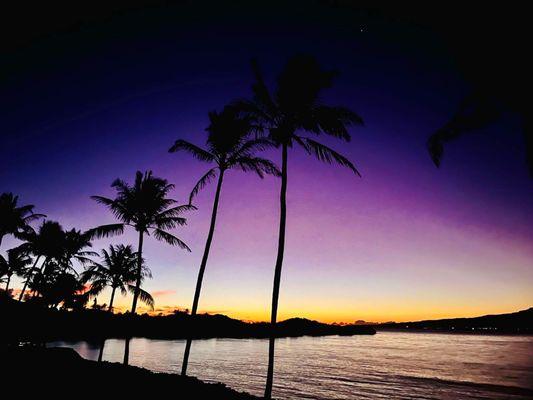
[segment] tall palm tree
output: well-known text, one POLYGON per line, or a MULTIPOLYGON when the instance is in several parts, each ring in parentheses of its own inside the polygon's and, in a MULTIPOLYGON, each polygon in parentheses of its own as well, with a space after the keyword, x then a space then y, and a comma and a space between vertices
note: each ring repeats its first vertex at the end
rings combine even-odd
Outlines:
POLYGON ((40 259, 45 258, 40 269, 43 270, 48 261, 54 259, 59 260, 64 250, 64 243, 65 233, 62 226, 58 222, 52 221, 44 221, 37 231, 33 231, 22 234, 21 239, 25 241, 18 248, 28 254, 32 254, 35 258, 33 265, 26 275, 25 282, 19 296, 19 302, 23 299, 27 286, 35 277, 37 270, 37 265, 40 259))
POLYGON ((6 284, 5 289, 6 293, 8 292, 11 279, 13 275, 20 276, 24 276, 27 272, 27 267, 31 264, 32 260, 27 255, 27 254, 17 248, 7 250, 7 259, 0 254, 0 278, 5 280, 6 284))
MULTIPOLYGON (((158 240, 164 241, 171 245, 177 246, 190 252, 189 246, 166 230, 186 224, 186 219, 180 216, 182 213, 196 208, 191 205, 172 206, 177 202, 167 197, 168 193, 175 187, 166 180, 153 176, 151 170, 144 173, 137 171, 134 184, 131 186, 122 180, 116 179, 111 185, 117 192, 116 198, 112 199, 101 196, 92 196, 91 198, 107 207, 121 223, 104 225, 90 230, 91 236, 99 238, 106 237, 123 233, 126 226, 133 227, 138 234, 137 267, 136 271, 134 292, 131 313, 135 313, 139 296, 141 295, 140 287, 142 276, 142 267, 143 261, 142 256, 144 235, 152 235, 158 240)), ((128 365, 129 355, 129 337, 126 341, 124 357, 124 364, 128 365)))
POLYGON ((0 196, 0 247, 4 236, 11 234, 20 239, 20 234, 29 233, 33 230, 29 224, 33 221, 47 216, 40 214, 33 213, 34 205, 18 206, 18 196, 13 195, 13 193, 2 193, 0 196))
POLYGON ((144 235, 153 235, 156 239, 181 248, 190 251, 189 247, 181 240, 166 230, 186 224, 186 219, 180 216, 184 212, 197 208, 191 205, 181 205, 170 207, 177 202, 167 197, 168 193, 175 187, 166 180, 153 176, 151 170, 144 173, 137 171, 135 181, 132 186, 120 179, 116 179, 111 185, 117 192, 116 198, 112 199, 101 196, 91 196, 92 199, 107 207, 121 223, 104 225, 94 228, 89 231, 90 236, 100 238, 122 234, 126 226, 133 227, 138 234, 137 266, 135 278, 135 290, 132 304, 131 313, 135 313, 140 292, 140 285, 142 277, 142 256, 144 235))
POLYGON ((309 154, 326 163, 336 163, 353 171, 357 175, 361 176, 352 162, 329 147, 307 136, 302 136, 302 132, 318 135, 325 134, 346 141, 351 140, 347 128, 352 125, 362 125, 363 121, 358 115, 347 108, 327 105, 321 102, 320 95, 323 90, 331 86, 336 73, 323 70, 312 56, 300 55, 290 59, 277 80, 277 87, 272 95, 269 90, 256 63, 252 63, 256 81, 252 85, 253 99, 237 101, 234 105, 261 124, 270 139, 281 151, 282 162, 280 198, 280 215, 278 249, 274 277, 271 314, 271 337, 269 349, 269 362, 265 392, 265 399, 271 399, 274 363, 275 329, 277 318, 279 292, 284 253, 286 226, 286 203, 288 160, 288 151, 296 144, 309 154))
MULTIPOLYGON (((197 159, 215 165, 205 173, 196 184, 190 194, 189 203, 191 203, 199 191, 218 176, 216 189, 213 204, 210 225, 198 274, 192 307, 191 316, 195 316, 197 312, 203 279, 208 259, 215 228, 221 189, 226 171, 233 169, 249 172, 255 172, 261 179, 266 174, 279 176, 280 172, 274 163, 264 158, 256 157, 254 153, 272 146, 271 142, 267 139, 262 138, 250 139, 250 134, 254 129, 252 122, 249 118, 238 116, 238 112, 235 108, 225 107, 221 113, 213 112, 209 113, 210 125, 205 129, 208 133, 206 150, 184 140, 177 140, 169 150, 171 152, 185 151, 197 159)), ((189 355, 192 342, 189 338, 186 345, 181 374, 186 375, 189 355)))

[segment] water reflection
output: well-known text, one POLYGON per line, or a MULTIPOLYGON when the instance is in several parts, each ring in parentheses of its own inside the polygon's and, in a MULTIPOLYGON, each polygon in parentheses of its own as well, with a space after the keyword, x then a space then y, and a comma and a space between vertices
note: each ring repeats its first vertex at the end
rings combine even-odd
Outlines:
MULTIPOLYGON (((356 398, 389 399, 421 398, 436 399, 478 398, 489 399, 520 399, 533 398, 533 336, 492 336, 381 332, 374 336, 285 338, 276 340, 276 358, 273 398, 351 399, 356 398)), ((220 381, 238 390, 244 390, 259 396, 263 395, 267 369, 269 340, 251 339, 211 339, 193 341, 188 373, 207 381, 220 381)), ((159 372, 180 373, 185 341, 153 340, 135 337, 130 344, 130 364, 144 367, 159 372)), ((107 339, 102 358, 107 361, 123 362, 124 340, 107 339)), ((99 343, 78 342, 74 343, 57 342, 52 344, 74 347, 84 358, 97 360, 100 348, 99 343)))

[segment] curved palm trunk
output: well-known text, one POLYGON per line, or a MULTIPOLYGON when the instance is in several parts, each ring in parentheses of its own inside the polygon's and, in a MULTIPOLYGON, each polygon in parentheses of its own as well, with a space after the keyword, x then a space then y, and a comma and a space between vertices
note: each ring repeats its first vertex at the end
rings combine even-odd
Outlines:
POLYGON ((11 277, 11 275, 8 275, 6 283, 5 292, 8 293, 11 277))
MULTIPOLYGON (((131 310, 131 314, 135 314, 139 295, 139 291, 142 275, 142 259, 143 237, 143 232, 141 229, 139 232, 138 250, 137 255, 137 275, 135 288, 132 306, 131 310)), ((125 345, 125 350, 123 364, 128 366, 129 358, 129 351, 130 337, 127 337, 125 345)))
MULTIPOLYGON (((213 206, 210 226, 207 238, 201 263, 198 275, 194 297, 191 314, 191 321, 197 312, 200 294, 205 270, 207 263, 215 228, 220 194, 223 181, 224 170, 220 170, 213 206)), ((186 343, 181 373, 185 377, 187 369, 190 351, 192 343, 192 339, 189 338, 186 343)))
POLYGON ((288 149, 285 143, 282 147, 282 169, 280 197, 280 218, 279 233, 278 250, 275 269, 273 288, 271 315, 270 337, 269 344, 269 360, 264 398, 268 400, 271 400, 273 382, 275 347, 275 330, 277 319, 278 302, 280 285, 281 273, 283 262, 285 241, 286 221, 286 203, 287 181, 287 167, 288 149))
POLYGON ((18 302, 22 301, 22 299, 26 290, 28 284, 31 277, 31 273, 35 270, 37 264, 41 257, 42 256, 38 256, 35 261, 30 271, 30 273, 24 284, 23 288, 19 296, 18 302))
MULTIPOLYGON (((108 312, 112 312, 113 310, 113 305, 116 289, 116 287, 113 287, 112 290, 110 301, 108 308, 108 312)), ((101 362, 103 357, 103 353, 105 345, 105 338, 103 338, 101 343, 98 358, 98 362, 101 362)))

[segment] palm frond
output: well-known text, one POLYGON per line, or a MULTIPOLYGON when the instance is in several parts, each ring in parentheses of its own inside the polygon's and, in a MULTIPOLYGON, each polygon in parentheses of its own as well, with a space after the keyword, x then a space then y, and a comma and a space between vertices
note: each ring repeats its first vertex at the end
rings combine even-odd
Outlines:
POLYGON ((243 143, 235 152, 230 155, 228 162, 231 163, 238 159, 240 157, 248 157, 259 151, 263 151, 275 147, 273 141, 267 138, 256 138, 258 139, 249 140, 243 143))
POLYGON ((101 204, 108 206, 112 206, 114 204, 114 200, 103 196, 93 195, 95 196, 90 196, 90 198, 101 204))
POLYGON ((309 118, 304 125, 304 129, 318 134, 322 132, 328 135, 339 138, 346 141, 350 141, 351 138, 347 128, 354 125, 363 125, 363 120, 359 115, 345 107, 340 107, 321 105, 319 105, 313 108, 309 118))
POLYGON ((128 291, 129 289, 130 293, 135 294, 136 290, 138 291, 139 299, 153 310, 154 308, 155 302, 152 296, 146 291, 141 288, 135 289, 137 288, 133 285, 129 284, 128 287, 128 291))
POLYGON ((353 171, 356 175, 361 176, 361 175, 352 162, 345 157, 338 153, 332 149, 320 143, 308 138, 301 137, 295 136, 295 140, 301 145, 308 154, 313 155, 319 160, 330 164, 335 163, 348 168, 353 171))
POLYGON ((159 229, 166 230, 175 228, 178 226, 183 226, 187 224, 187 219, 182 217, 168 217, 164 218, 158 218, 154 219, 153 223, 146 228, 151 229, 159 229))
POLYGON ((201 177, 192 190, 189 197, 189 204, 192 204, 194 198, 199 192, 201 190, 211 182, 216 176, 216 172, 217 168, 212 168, 205 174, 201 177))
POLYGON ((276 106, 265 83, 260 69, 257 60, 253 59, 251 62, 252 70, 254 74, 255 80, 252 86, 252 91, 254 95, 255 101, 264 104, 265 108, 269 110, 269 114, 272 114, 273 110, 275 110, 276 106))
POLYGON ((153 232, 154 237, 158 240, 163 241, 173 246, 177 246, 190 252, 191 250, 185 243, 175 236, 161 229, 154 229, 153 232))
POLYGON ((189 204, 184 204, 186 205, 180 205, 166 210, 158 214, 156 218, 170 218, 178 216, 184 213, 184 212, 193 211, 197 210, 197 207, 193 205, 189 204))
POLYGON ((258 157, 242 157, 238 159, 236 164, 242 171, 247 172, 251 171, 256 173, 260 178, 264 178, 265 174, 277 176, 281 176, 281 173, 275 163, 269 160, 258 157))
POLYGON ((101 238, 113 236, 123 234, 124 230, 124 224, 118 223, 120 224, 112 224, 104 225, 94 228, 88 230, 87 233, 92 239, 96 238, 100 239, 101 238))
POLYGON ((172 153, 179 151, 185 151, 187 152, 197 159, 201 161, 208 162, 212 162, 215 160, 215 156, 209 152, 185 140, 180 139, 175 141, 174 145, 168 150, 172 153))

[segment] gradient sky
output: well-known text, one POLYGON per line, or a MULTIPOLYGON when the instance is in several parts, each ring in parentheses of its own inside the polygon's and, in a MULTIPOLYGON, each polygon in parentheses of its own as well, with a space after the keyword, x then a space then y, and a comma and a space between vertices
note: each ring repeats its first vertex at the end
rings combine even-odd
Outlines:
MULTIPOLYGON (((289 10, 283 15, 237 3, 235 7, 206 11, 196 4, 168 10, 153 9, 125 14, 41 38, 2 56, 4 70, 0 90, 2 133, 0 152, 0 193, 9 190, 67 228, 85 229, 114 221, 111 215, 88 197, 95 194, 113 196, 110 184, 117 177, 132 181, 135 171, 149 169, 177 185, 172 197, 185 203, 192 186, 208 167, 184 154, 166 153, 175 138, 183 138, 203 145, 208 110, 220 109, 232 99, 249 96, 252 77, 249 60, 257 57, 270 84, 289 56, 298 52, 314 54, 324 66, 342 72, 333 88, 323 94, 327 102, 349 106, 363 117, 366 127, 353 129, 351 144, 323 140, 353 160, 364 177, 358 178, 348 171, 320 163, 297 150, 290 152, 287 241, 280 299, 280 319, 297 316, 329 321, 399 321, 510 312, 533 306, 533 189, 525 165, 519 121, 508 115, 499 123, 448 145, 441 170, 433 166, 424 145, 429 134, 446 122, 469 89, 439 37, 421 28, 327 7, 289 10)), ((249 320, 268 319, 277 240, 279 180, 231 172, 224 183, 216 233, 204 281, 200 309, 249 320)), ((176 307, 190 308, 198 268, 208 227, 214 186, 198 196, 198 211, 190 214, 188 226, 174 232, 193 248, 190 254, 151 239, 146 241, 145 257, 155 276, 144 287, 155 295, 157 312, 176 307)), ((94 242, 95 250, 112 243, 136 243, 133 231, 119 237, 94 242)), ((2 251, 16 242, 6 239, 2 251)), ((108 292, 97 299, 108 303, 108 292)), ((118 305, 127 305, 130 298, 122 298, 118 305)), ((265 153, 277 162, 278 153, 265 153)))

